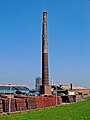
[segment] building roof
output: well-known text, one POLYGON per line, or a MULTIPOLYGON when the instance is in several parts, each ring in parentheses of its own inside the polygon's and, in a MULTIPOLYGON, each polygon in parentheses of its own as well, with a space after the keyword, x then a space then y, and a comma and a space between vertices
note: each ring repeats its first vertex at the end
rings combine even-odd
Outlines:
POLYGON ((16 91, 21 91, 22 93, 25 92, 29 91, 29 88, 27 86, 23 85, 19 85, 7 84, 0 84, 0 93, 10 93, 11 90, 11 93, 16 93, 16 91))
MULTIPOLYGON (((66 90, 70 90, 70 85, 61 85, 61 88, 66 90)), ((72 86, 72 89, 87 89, 87 88, 80 86, 72 86)))

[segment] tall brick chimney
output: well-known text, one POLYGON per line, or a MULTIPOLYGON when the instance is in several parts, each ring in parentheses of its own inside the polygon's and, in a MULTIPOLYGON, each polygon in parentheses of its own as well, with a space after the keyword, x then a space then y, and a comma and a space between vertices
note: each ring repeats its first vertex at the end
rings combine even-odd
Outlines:
POLYGON ((43 20, 42 33, 42 82, 41 91, 40 89, 41 94, 50 95, 51 95, 51 86, 49 84, 49 77, 48 64, 48 45, 47 32, 47 12, 43 12, 43 20))
POLYGON ((48 70, 48 46, 47 33, 47 12, 43 12, 43 22, 42 35, 42 85, 49 85, 49 81, 48 70))

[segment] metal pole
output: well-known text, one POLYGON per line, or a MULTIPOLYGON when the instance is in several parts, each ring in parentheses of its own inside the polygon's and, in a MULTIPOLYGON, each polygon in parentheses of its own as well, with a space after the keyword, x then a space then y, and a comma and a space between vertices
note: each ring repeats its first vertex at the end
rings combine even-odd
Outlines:
POLYGON ((57 105, 57 85, 56 87, 56 107, 57 105))
POLYGON ((9 114, 11 111, 11 85, 10 87, 10 93, 9 104, 9 114))

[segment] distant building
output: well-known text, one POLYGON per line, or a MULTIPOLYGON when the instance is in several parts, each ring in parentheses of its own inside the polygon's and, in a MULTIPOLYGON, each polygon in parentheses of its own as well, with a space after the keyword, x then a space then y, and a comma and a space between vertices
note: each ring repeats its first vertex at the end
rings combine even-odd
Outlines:
POLYGON ((42 78, 38 77, 36 79, 35 87, 36 91, 40 91, 40 87, 42 84, 42 78))
POLYGON ((80 86, 74 86, 71 84, 69 85, 60 85, 60 86, 63 90, 67 90, 69 95, 81 95, 84 99, 86 97, 90 97, 90 89, 80 86))
POLYGON ((67 85, 63 84, 65 85, 60 85, 62 89, 68 90, 73 89, 87 89, 87 88, 80 86, 74 86, 71 84, 69 85, 65 84, 67 85))
POLYGON ((68 94, 68 91, 63 89, 59 86, 57 85, 53 85, 52 88, 52 95, 55 95, 60 96, 68 94))
POLYGON ((25 94, 28 96, 40 96, 40 91, 38 91, 34 89, 31 90, 30 89, 28 93, 25 94))
POLYGON ((30 89, 26 86, 24 85, 20 85, 6 84, 0 84, 0 94, 20 94, 18 93, 24 94, 28 92, 29 90, 30 89))
POLYGON ((42 84, 42 78, 40 77, 36 77, 35 82, 35 89, 30 89, 27 93, 26 95, 31 96, 40 96, 40 87, 42 84))

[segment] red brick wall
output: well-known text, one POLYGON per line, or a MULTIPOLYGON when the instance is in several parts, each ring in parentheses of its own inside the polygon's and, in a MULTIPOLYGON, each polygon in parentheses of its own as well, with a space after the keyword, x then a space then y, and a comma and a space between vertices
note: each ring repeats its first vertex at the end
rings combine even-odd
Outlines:
MULTIPOLYGON (((40 96, 34 97, 36 96, 30 97, 32 96, 27 97, 23 97, 23 98, 18 96, 18 98, 10 98, 12 99, 8 98, 2 98, 0 101, 0 113, 7 112, 11 111, 10 112, 20 111, 27 110, 36 109, 48 107, 52 106, 56 106, 56 97, 38 97, 40 96)), ((60 96, 57 96, 57 105, 60 105, 62 102, 62 100, 60 96)))

